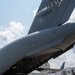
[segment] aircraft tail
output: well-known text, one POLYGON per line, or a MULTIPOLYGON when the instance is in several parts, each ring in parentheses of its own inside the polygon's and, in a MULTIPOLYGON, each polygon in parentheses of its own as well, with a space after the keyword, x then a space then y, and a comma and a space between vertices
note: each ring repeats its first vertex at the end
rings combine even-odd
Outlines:
POLYGON ((32 33, 36 31, 38 31, 52 27, 58 26, 61 25, 68 20, 74 8, 75 4, 75 0, 42 0, 42 2, 37 12, 34 20, 28 34, 32 33))
POLYGON ((65 63, 64 61, 60 69, 60 70, 64 69, 65 63))

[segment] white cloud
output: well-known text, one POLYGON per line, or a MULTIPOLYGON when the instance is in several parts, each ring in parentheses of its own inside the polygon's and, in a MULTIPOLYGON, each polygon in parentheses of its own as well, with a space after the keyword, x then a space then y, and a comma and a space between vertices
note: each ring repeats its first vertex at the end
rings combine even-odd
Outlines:
POLYGON ((75 22, 75 9, 72 13, 68 22, 75 22))
POLYGON ((7 28, 6 27, 5 31, 0 31, 0 36, 2 40, 4 40, 8 41, 12 40, 14 36, 12 32, 7 28))
POLYGON ((12 22, 10 22, 8 27, 4 27, 2 26, 0 31, 0 35, 1 41, 2 39, 4 43, 5 41, 5 44, 10 42, 20 37, 20 36, 23 32, 25 28, 20 22, 10 21, 12 22))
POLYGON ((22 31, 24 30, 24 26, 19 22, 12 21, 8 24, 10 25, 9 28, 9 29, 17 35, 21 35, 22 31))
POLYGON ((33 16, 34 18, 38 10, 38 8, 36 8, 33 12, 33 16))
POLYGON ((66 62, 65 67, 74 67, 75 65, 75 54, 72 48, 71 50, 70 50, 59 57, 55 59, 51 59, 49 62, 51 67, 56 68, 60 68, 63 62, 66 62))

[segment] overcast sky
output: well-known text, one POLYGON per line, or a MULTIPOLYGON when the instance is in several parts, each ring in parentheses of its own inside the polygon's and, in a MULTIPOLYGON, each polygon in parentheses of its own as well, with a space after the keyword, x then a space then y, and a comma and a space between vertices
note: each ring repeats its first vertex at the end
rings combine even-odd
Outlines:
MULTIPOLYGON (((33 20, 38 7, 39 7, 40 3, 42 0, 0 0, 0 48, 13 41, 14 40, 15 40, 22 37, 26 35, 31 25, 33 20)), ((72 49, 66 53, 56 59, 53 59, 49 61, 51 63, 51 67, 58 68, 59 68, 64 61, 66 62, 66 66, 65 67, 75 66, 75 57, 74 48, 72 49)), ((71 16, 71 17, 68 22, 75 22, 75 12, 74 10, 71 16)))

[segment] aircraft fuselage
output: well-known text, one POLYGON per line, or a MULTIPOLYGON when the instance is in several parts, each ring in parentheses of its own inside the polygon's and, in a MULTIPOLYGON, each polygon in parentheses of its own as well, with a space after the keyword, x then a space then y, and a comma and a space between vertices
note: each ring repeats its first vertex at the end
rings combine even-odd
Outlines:
MULTIPOLYGON (((53 50, 50 50, 50 49, 59 45, 63 43, 64 40, 65 42, 66 37, 68 40, 68 36, 70 36, 75 37, 75 23, 68 23, 66 26, 66 24, 62 26, 60 26, 54 27, 39 31, 32 33, 22 38, 17 40, 18 41, 15 41, 0 49, 0 60, 1 58, 0 65, 1 63, 0 68, 0 74, 1 74, 3 73, 16 63, 23 58, 29 57, 35 55, 35 54, 38 55, 40 55, 37 53, 42 52, 46 50, 47 50, 48 48, 50 53, 58 51, 57 49, 53 50)), ((75 41, 73 38, 71 41, 70 39, 70 43, 72 41, 73 44, 75 41)), ((45 51, 44 53, 46 53, 45 51)))

